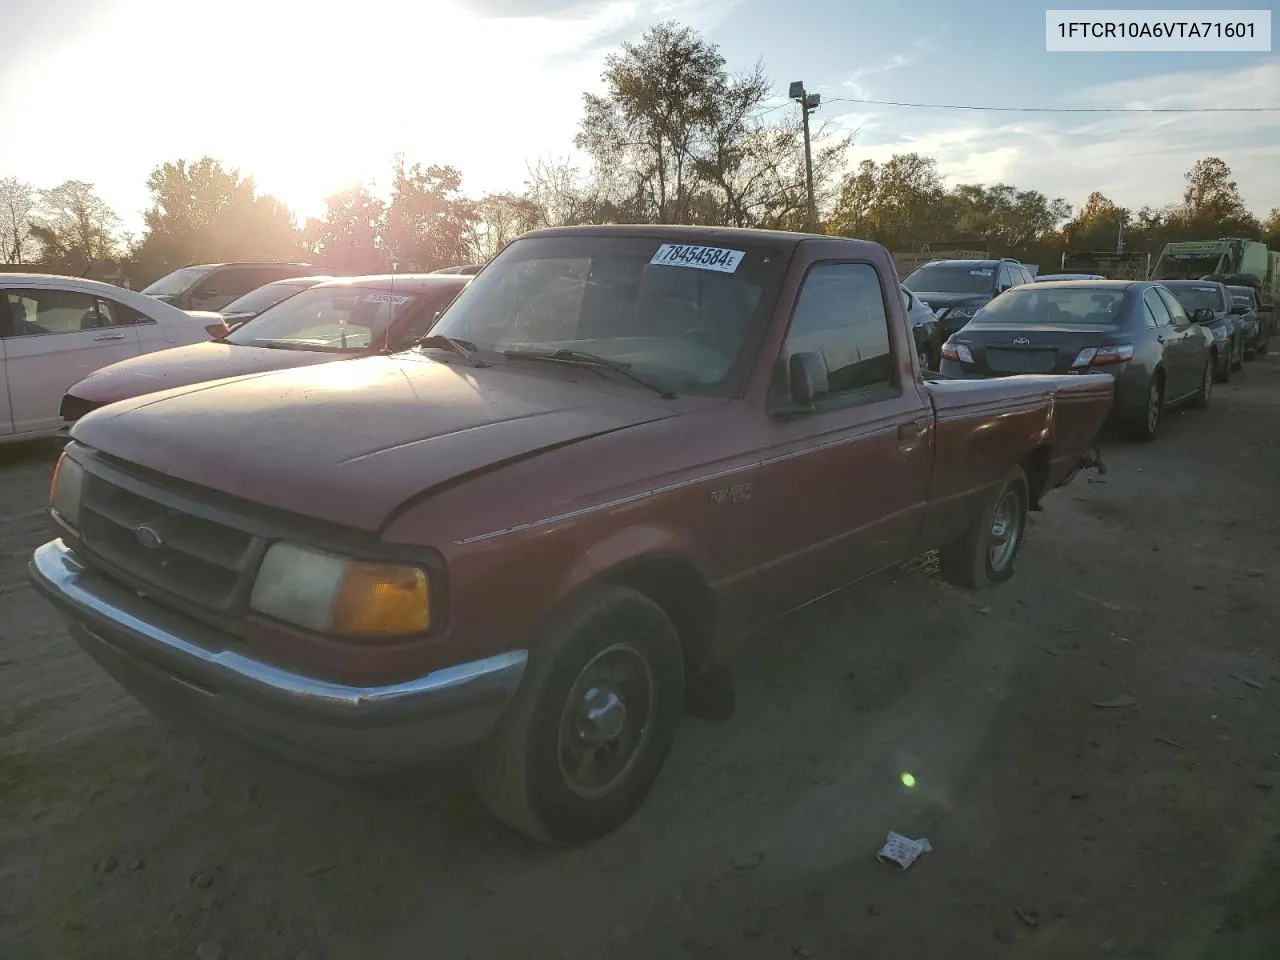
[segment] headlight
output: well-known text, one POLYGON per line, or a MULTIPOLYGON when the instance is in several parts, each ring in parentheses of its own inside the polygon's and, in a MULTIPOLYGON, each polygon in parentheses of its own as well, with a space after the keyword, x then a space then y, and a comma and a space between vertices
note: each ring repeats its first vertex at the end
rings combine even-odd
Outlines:
POLYGON ((57 462, 51 482, 50 493, 50 505, 53 513, 71 527, 78 528, 80 519, 80 508, 85 472, 81 464, 63 453, 57 462))
POLYGON ((358 562, 338 555, 279 541, 268 549, 260 568, 250 597, 250 607, 256 611, 318 632, 367 637, 389 637, 425 632, 430 626, 430 585, 425 571, 415 566, 358 562))

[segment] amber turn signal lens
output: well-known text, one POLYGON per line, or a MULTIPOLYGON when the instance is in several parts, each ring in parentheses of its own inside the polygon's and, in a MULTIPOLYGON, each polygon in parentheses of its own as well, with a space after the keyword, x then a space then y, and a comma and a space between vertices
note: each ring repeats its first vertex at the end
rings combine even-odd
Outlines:
POLYGON ((430 627, 430 594, 428 580, 424 571, 416 567, 350 562, 344 575, 333 610, 333 633, 361 636, 393 636, 425 632, 430 627))

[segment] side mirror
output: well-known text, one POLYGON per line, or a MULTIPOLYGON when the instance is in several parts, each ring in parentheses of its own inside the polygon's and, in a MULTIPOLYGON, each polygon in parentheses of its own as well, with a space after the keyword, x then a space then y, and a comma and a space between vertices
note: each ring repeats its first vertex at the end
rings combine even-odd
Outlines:
POLYGON ((1240 304, 1233 304, 1230 310, 1230 315, 1243 315, 1249 312, 1249 308, 1248 305, 1240 304))
POLYGON ((1012 289, 1012 284, 1001 284, 996 287, 996 294, 998 295, 1011 289, 1012 289))
POLYGON ((811 407, 815 398, 827 393, 829 389, 826 366, 820 354, 811 352, 802 352, 791 355, 788 368, 791 399, 801 407, 811 407))
POLYGON ((1199 308, 1194 310, 1191 316, 1192 321, 1196 323, 1205 323, 1212 322, 1214 318, 1214 312, 1208 308, 1199 308))

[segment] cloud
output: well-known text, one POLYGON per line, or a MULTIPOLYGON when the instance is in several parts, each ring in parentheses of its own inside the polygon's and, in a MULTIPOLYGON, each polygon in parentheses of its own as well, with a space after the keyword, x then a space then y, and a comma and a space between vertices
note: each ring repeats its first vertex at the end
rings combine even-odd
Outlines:
MULTIPOLYGON (((885 108, 859 105, 857 121, 861 131, 854 158, 883 161, 895 153, 918 152, 936 157, 949 182, 1008 182, 1081 204, 1090 192, 1098 189, 1124 206, 1162 205, 1180 200, 1184 175, 1198 159, 1211 154, 1222 157, 1231 167, 1246 202, 1259 215, 1280 204, 1280 183, 1274 173, 1280 166, 1280 113, 1162 114, 1015 114, 885 108)), ((1072 94, 1069 106, 1148 107, 1280 106, 1280 63, 1268 61, 1234 71, 1188 71, 1095 85, 1072 94)))
POLYGON ((944 25, 937 29, 914 39, 907 53, 896 53, 886 62, 860 67, 849 74, 840 85, 856 98, 867 98, 871 96, 868 90, 861 82, 866 78, 891 72, 911 66, 936 49, 936 41, 947 32, 948 27, 944 25))

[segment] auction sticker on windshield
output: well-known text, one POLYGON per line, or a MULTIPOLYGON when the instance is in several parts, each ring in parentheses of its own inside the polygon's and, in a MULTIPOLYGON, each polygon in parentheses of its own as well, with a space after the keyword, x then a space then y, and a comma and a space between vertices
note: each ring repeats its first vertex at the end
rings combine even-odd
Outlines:
POLYGON ((366 303, 385 303, 397 305, 401 305, 409 301, 409 297, 400 295, 382 294, 369 294, 363 298, 366 303))
POLYGON ((650 265, 662 265, 700 269, 729 273, 734 273, 745 255, 745 251, 694 245, 672 244, 662 244, 650 260, 650 265))

